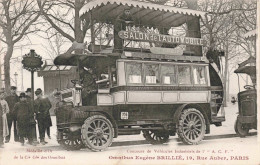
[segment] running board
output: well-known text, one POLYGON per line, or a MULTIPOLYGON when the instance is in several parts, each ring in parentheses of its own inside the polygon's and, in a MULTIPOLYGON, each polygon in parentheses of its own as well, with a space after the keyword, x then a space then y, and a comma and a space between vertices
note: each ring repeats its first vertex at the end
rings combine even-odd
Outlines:
POLYGON ((212 123, 216 125, 217 126, 222 126, 222 122, 225 121, 225 116, 211 116, 211 119, 212 123))

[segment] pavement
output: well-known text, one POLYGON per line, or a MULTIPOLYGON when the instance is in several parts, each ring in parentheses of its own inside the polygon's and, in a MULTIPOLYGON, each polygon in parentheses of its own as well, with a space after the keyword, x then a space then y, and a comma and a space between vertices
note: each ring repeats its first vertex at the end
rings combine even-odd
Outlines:
POLYGON ((234 125, 237 115, 238 109, 237 105, 230 104, 225 108, 226 116, 226 121, 222 123, 222 126, 218 127, 211 125, 210 129, 210 134, 207 134, 202 142, 198 145, 185 145, 178 140, 177 136, 170 137, 168 144, 156 145, 152 145, 147 143, 141 134, 139 135, 124 135, 114 139, 112 145, 106 150, 102 152, 93 152, 86 148, 78 151, 67 151, 60 147, 56 140, 56 120, 55 116, 52 116, 51 139, 46 136, 46 140, 49 144, 43 145, 40 144, 34 147, 27 144, 23 147, 18 143, 13 141, 13 136, 11 137, 11 141, 5 144, 4 148, 0 150, 0 165, 8 162, 16 164, 24 160, 28 162, 26 164, 35 164, 35 160, 39 164, 103 164, 237 164, 260 164, 259 158, 259 146, 257 142, 257 130, 251 130, 249 135, 245 138, 241 138, 237 136, 234 130, 234 125))

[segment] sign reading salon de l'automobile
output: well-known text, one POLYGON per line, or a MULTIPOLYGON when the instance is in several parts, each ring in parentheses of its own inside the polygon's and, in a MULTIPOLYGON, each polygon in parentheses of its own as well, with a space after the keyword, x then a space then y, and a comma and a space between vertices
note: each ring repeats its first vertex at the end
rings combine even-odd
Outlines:
POLYGON ((207 41, 200 38, 182 37, 178 37, 174 36, 157 34, 151 33, 146 33, 131 31, 120 31, 118 34, 120 38, 124 39, 140 41, 149 42, 159 42, 166 43, 183 44, 188 45, 205 46, 207 41))

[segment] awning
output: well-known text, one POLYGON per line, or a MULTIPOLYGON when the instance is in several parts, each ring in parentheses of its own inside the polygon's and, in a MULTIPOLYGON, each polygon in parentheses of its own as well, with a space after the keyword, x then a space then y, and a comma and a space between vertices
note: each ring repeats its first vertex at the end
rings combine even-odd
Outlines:
POLYGON ((238 68, 233 72, 235 73, 244 73, 249 75, 254 74, 256 74, 256 58, 251 56, 252 57, 250 57, 246 60, 244 62, 240 63, 238 68))
POLYGON ((59 75, 68 75, 74 72, 75 68, 71 66, 59 65, 61 66, 51 65, 46 65, 39 71, 38 72, 38 76, 42 77, 41 76, 53 77, 59 75))
POLYGON ((193 17, 204 17, 207 12, 198 11, 194 10, 163 5, 149 3, 147 2, 142 2, 130 0, 93 0, 81 8, 80 13, 81 19, 86 19, 88 22, 90 18, 90 14, 92 11, 92 19, 97 22, 108 23, 113 23, 119 14, 123 13, 124 9, 129 8, 134 22, 133 24, 136 26, 140 26, 155 27, 161 26, 166 27, 174 27, 179 26, 183 24, 189 20, 193 19, 193 17))
POLYGON ((250 31, 244 34, 244 38, 247 39, 249 39, 253 37, 256 37, 257 33, 256 29, 251 31, 250 31))

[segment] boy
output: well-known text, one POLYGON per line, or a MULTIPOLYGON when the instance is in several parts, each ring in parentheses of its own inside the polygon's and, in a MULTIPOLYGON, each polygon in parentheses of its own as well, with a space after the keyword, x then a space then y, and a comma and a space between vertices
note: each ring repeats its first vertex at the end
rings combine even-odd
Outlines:
POLYGON ((16 103, 14 107, 14 110, 17 115, 17 120, 18 134, 20 138, 21 145, 24 146, 24 138, 27 137, 28 132, 30 131, 29 128, 29 123, 31 119, 32 117, 33 119, 33 114, 31 105, 27 101, 27 100, 26 96, 24 92, 22 92, 19 97, 20 98, 20 102, 16 103))

